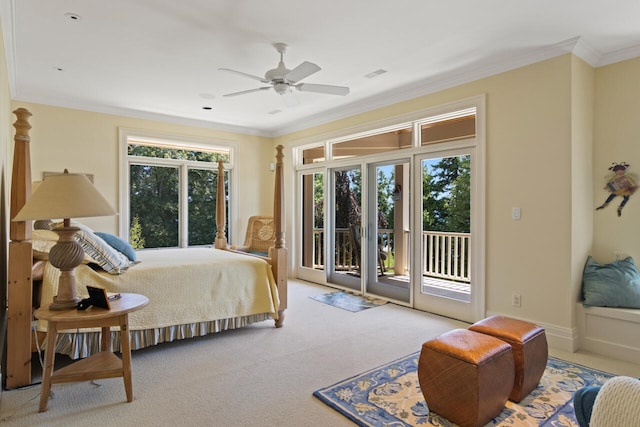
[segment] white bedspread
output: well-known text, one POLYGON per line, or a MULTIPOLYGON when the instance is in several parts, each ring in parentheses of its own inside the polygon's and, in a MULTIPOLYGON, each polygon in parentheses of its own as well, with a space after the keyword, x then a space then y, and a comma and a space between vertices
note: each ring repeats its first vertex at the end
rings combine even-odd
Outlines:
MULTIPOLYGON (((86 285, 104 287, 109 292, 136 293, 146 295, 150 301, 148 306, 129 315, 129 326, 131 331, 224 319, 269 312, 276 319, 279 302, 277 289, 269 263, 262 259, 211 248, 189 248, 185 249, 167 249, 138 251, 138 258, 140 263, 130 268, 123 275, 113 275, 100 271, 95 271, 87 265, 77 266, 75 273, 78 292, 82 297, 87 295, 86 285)), ((48 263, 45 271, 43 284, 42 305, 47 306, 56 294, 59 271, 48 263)), ((39 322, 38 330, 46 330, 46 322, 39 322)))

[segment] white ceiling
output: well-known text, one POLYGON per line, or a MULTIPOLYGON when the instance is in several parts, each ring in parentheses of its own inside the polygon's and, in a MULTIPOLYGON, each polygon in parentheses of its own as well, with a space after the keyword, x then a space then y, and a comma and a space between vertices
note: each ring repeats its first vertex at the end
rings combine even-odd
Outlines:
POLYGON ((280 135, 414 97, 572 51, 595 67, 640 56, 640 0, 403 0, 383 1, 361 0, 83 0, 0 0, 0 10, 12 99, 145 118, 269 136, 280 135), (278 64, 279 56, 272 44, 280 41, 290 45, 284 59, 289 70, 306 60, 323 68, 303 82, 351 87, 350 95, 344 96, 296 92, 300 105, 288 109, 272 89, 225 99, 222 94, 260 87, 263 83, 217 69, 229 68, 260 76, 278 64), (379 69, 388 71, 372 79, 365 76, 379 69), (80 19, 67 18, 68 13, 79 15, 80 19))

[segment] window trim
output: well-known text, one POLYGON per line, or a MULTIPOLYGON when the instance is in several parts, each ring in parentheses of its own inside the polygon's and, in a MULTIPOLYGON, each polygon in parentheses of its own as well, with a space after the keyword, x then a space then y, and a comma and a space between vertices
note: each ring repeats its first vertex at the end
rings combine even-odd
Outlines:
MULTIPOLYGON (((127 148, 130 139, 140 139, 158 142, 179 148, 209 151, 213 148, 218 148, 229 150, 229 162, 224 164, 224 169, 229 174, 228 205, 229 227, 227 231, 229 243, 235 241, 237 232, 232 220, 238 210, 238 173, 237 160, 238 144, 232 141, 217 139, 202 138, 184 135, 121 127, 119 131, 119 222, 119 237, 129 240, 130 211, 129 206, 130 189, 129 174, 129 167, 130 159, 138 156, 129 156, 127 148)), ((202 166, 202 162, 173 160, 172 166, 179 162, 185 165, 180 177, 181 181, 189 168, 202 166)), ((138 157, 141 162, 133 162, 138 164, 143 163, 148 164, 169 165, 169 161, 148 157, 138 157)), ((185 247, 186 237, 181 226, 179 241, 179 247, 185 247)), ((180 200, 180 217, 187 209, 180 200)), ((217 162, 213 169, 217 169, 217 162)))

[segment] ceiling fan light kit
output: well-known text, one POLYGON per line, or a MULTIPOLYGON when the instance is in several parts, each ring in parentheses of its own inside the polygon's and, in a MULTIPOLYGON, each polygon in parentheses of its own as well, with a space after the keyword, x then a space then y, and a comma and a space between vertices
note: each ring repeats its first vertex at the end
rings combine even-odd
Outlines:
POLYGON ((226 97, 237 96, 273 88, 275 92, 285 98, 290 98, 284 100, 286 105, 295 105, 297 101, 293 102, 294 95, 291 88, 295 88, 300 91, 345 96, 350 92, 348 87, 319 84, 299 83, 302 80, 321 70, 318 65, 307 61, 303 62, 292 70, 287 69, 284 63, 283 57, 287 47, 286 43, 274 43, 274 46, 280 55, 280 60, 277 67, 269 70, 265 73, 264 78, 239 71, 226 68, 220 68, 219 70, 229 72, 271 85, 222 95, 226 97))

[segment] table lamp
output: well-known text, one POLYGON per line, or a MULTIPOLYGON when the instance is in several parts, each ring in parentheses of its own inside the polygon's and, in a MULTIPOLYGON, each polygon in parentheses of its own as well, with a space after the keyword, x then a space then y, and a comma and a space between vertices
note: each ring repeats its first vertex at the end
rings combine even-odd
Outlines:
POLYGON ((48 256, 49 262, 60 270, 58 292, 49 308, 53 310, 65 310, 75 308, 80 300, 76 290, 74 270, 84 259, 84 250, 74 237, 79 228, 70 226, 70 218, 77 218, 115 215, 115 210, 84 174, 71 174, 65 169, 63 174, 49 176, 39 185, 30 198, 14 218, 13 221, 41 220, 47 219, 60 218, 64 220, 63 226, 53 229, 59 236, 58 242, 51 249, 48 256))

